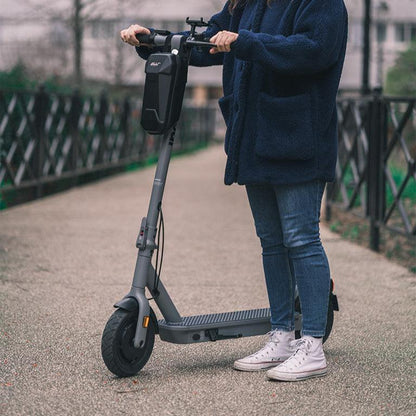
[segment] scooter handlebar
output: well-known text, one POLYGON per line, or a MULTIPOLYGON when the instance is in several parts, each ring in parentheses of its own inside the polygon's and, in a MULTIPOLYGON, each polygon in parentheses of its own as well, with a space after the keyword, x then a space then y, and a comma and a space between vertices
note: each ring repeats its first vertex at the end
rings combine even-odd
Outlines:
POLYGON ((149 34, 136 34, 136 38, 140 43, 141 44, 145 44, 155 46, 164 46, 167 40, 170 33, 168 32, 163 33, 158 33, 155 31, 149 34))
MULTIPOLYGON (((136 34, 136 39, 142 44, 152 45, 159 46, 164 46, 168 38, 168 34, 162 34, 155 32, 148 34, 136 34)), ((199 40, 201 39, 196 39, 192 37, 186 40, 186 44, 190 46, 203 47, 215 47, 216 45, 209 42, 209 39, 199 40)))
POLYGON ((188 39, 186 43, 191 46, 202 47, 209 48, 216 47, 216 45, 212 43, 209 42, 209 40, 205 40, 201 41, 192 39, 188 39))
POLYGON ((136 39, 141 43, 139 44, 152 44, 153 42, 153 38, 152 34, 137 34, 135 35, 136 39))

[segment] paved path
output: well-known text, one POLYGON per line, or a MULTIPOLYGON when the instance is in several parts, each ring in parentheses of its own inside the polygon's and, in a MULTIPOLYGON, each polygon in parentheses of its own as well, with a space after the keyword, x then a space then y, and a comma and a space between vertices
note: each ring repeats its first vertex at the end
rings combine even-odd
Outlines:
MULTIPOLYGON (((119 176, 15 208, 0 213, 0 389, 0 415, 321 415, 415 415, 415 326, 415 277, 405 269, 370 251, 344 241, 323 227, 323 238, 328 254, 341 309, 336 315, 335 327, 325 347, 330 369, 328 377, 293 384, 266 381, 264 373, 244 373, 231 370, 233 360, 252 352, 264 342, 262 337, 186 346, 168 344, 157 340, 151 359, 137 377, 118 380, 107 371, 100 356, 100 341, 103 328, 112 311, 112 303, 122 297, 129 289, 136 257, 135 240, 141 217, 145 214, 154 170, 148 169, 119 176)), ((260 262, 261 258, 244 190, 239 186, 225 187, 222 181, 224 158, 220 145, 193 155, 172 160, 164 204, 166 227, 166 249, 162 277, 181 314, 207 313, 263 307, 267 304, 260 262)))

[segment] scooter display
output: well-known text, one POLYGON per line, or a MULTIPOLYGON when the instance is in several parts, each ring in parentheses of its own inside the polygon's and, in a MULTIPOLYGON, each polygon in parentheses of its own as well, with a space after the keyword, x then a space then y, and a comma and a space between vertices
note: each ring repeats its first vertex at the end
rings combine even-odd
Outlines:
MULTIPOLYGON (((146 75, 141 122, 142 126, 148 133, 163 136, 147 214, 142 221, 136 243, 138 253, 132 285, 128 294, 114 305, 116 309, 108 321, 103 332, 101 344, 102 357, 108 369, 118 377, 127 377, 135 375, 144 367, 151 355, 156 335, 162 340, 173 343, 186 344, 237 338, 266 334, 271 329, 269 308, 258 309, 182 317, 175 306, 160 278, 160 273, 163 256, 164 225, 162 209, 162 201, 175 135, 175 128, 181 112, 187 77, 190 56, 193 48, 210 48, 214 46, 205 38, 203 33, 197 33, 197 28, 209 26, 202 19, 194 20, 186 19, 191 28, 189 35, 178 35, 156 30, 149 35, 137 35, 138 40, 142 43, 154 46, 157 52, 151 54, 146 63, 145 69, 146 75), (164 318, 158 321, 149 301, 154 300, 164 318), (152 297, 148 299, 145 293, 147 287, 152 297), (153 256, 156 255, 155 266, 151 265, 153 256)), ((338 310, 337 298, 333 291, 333 281, 331 285, 326 332, 324 342, 329 336, 333 325, 334 310, 338 310)), ((295 317, 296 337, 300 336, 302 320, 299 298, 296 293, 295 306, 295 317)))

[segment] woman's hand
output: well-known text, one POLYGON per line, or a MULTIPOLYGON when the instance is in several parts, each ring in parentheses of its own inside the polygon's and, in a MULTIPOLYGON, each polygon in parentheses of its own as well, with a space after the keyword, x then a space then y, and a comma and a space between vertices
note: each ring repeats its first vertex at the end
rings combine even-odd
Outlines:
POLYGON ((237 33, 226 31, 220 31, 214 36, 210 39, 210 42, 215 44, 217 46, 214 48, 210 49, 210 53, 215 54, 221 52, 230 52, 231 48, 231 44, 236 41, 239 35, 237 33))
POLYGON ((128 28, 121 31, 120 34, 122 40, 127 43, 133 46, 139 46, 141 45, 146 46, 150 46, 145 44, 140 44, 140 43, 136 38, 136 34, 145 34, 149 35, 151 33, 149 29, 146 28, 136 24, 137 25, 132 25, 128 28))

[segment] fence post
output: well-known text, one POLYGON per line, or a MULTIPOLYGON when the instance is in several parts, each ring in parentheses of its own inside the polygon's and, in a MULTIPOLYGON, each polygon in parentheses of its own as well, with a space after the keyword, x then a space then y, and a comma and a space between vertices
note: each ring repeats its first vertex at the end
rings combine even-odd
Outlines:
POLYGON ((130 154, 131 145, 130 128, 129 130, 130 123, 130 119, 131 109, 129 97, 125 97, 123 104, 121 116, 120 128, 124 138, 120 156, 120 159, 128 158, 130 154))
POLYGON ((367 190, 368 212, 370 220, 370 248, 375 251, 379 251, 380 241, 380 227, 383 221, 385 210, 385 185, 384 162, 384 152, 386 144, 386 129, 387 115, 385 103, 382 96, 382 89, 378 88, 373 90, 373 98, 370 103, 369 114, 369 139, 367 179, 367 190))
POLYGON ((104 162, 104 158, 107 148, 107 134, 106 130, 105 121, 108 110, 108 102, 107 97, 105 92, 103 91, 100 96, 100 102, 99 111, 96 117, 97 128, 98 130, 100 142, 97 151, 97 159, 98 164, 104 162))
POLYGON ((33 161, 33 171, 37 182, 36 191, 36 198, 40 198, 43 193, 43 189, 42 180, 46 149, 45 136, 45 124, 48 112, 49 97, 42 84, 35 95, 34 108, 34 120, 35 138, 36 142, 34 150, 33 161))
POLYGON ((79 152, 80 142, 79 124, 79 120, 82 110, 82 104, 80 95, 78 89, 76 89, 73 94, 71 98, 71 105, 69 114, 68 118, 69 130, 71 137, 71 153, 69 161, 70 166, 69 167, 73 174, 73 186, 76 185, 78 178, 76 172, 78 169, 79 152))

